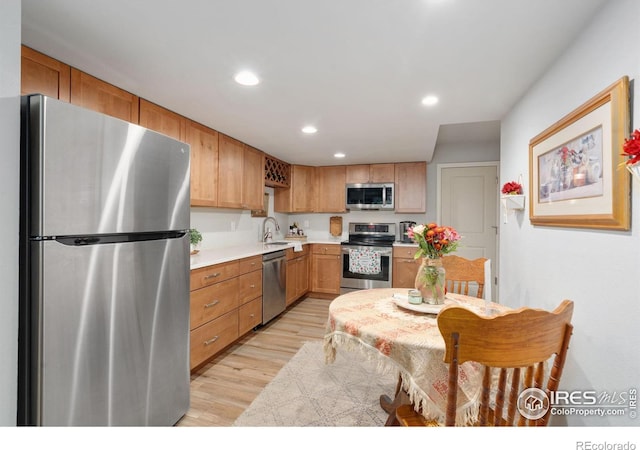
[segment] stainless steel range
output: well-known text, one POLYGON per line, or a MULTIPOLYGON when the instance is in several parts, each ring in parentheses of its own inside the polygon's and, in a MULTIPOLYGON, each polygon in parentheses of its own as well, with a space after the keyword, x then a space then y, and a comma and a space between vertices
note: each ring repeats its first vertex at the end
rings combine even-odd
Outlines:
POLYGON ((392 287, 392 249, 393 243, 396 239, 396 223, 349 223, 349 240, 341 243, 342 262, 341 287, 354 289, 387 288, 392 287))

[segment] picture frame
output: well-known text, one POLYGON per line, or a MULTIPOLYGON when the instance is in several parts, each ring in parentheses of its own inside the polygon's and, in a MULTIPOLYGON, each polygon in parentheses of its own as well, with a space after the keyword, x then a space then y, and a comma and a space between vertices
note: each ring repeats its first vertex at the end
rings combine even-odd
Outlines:
POLYGON ((624 76, 560 120, 530 140, 529 151, 530 223, 540 226, 630 230, 630 180, 628 171, 624 167, 625 158, 622 154, 622 145, 630 130, 629 79, 624 76))

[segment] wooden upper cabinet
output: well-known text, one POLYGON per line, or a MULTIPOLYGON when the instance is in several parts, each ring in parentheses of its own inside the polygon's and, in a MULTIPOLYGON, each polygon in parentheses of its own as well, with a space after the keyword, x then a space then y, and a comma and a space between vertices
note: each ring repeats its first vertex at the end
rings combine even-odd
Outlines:
POLYGON ((186 141, 187 127, 188 119, 172 111, 143 99, 140 99, 140 117, 139 124, 144 127, 158 132, 183 142, 186 141))
POLYGON ((291 165, 291 179, 289 188, 275 188, 274 208, 275 212, 293 213, 294 212, 313 212, 314 208, 315 174, 315 167, 311 166, 295 165, 291 165))
POLYGON ((399 163, 395 164, 395 213, 426 213, 426 162, 411 162, 409 163, 399 163))
POLYGON ((139 97, 81 71, 71 67, 71 92, 70 103, 112 116, 133 123, 138 123, 139 101, 139 97))
POLYGON ((204 206, 213 207, 217 206, 218 194, 218 132, 190 120, 187 123, 187 137, 186 142, 190 145, 191 155, 191 206, 204 206))
POLYGON ((264 153, 224 134, 219 133, 219 162, 218 171, 219 175, 218 206, 225 208, 235 208, 259 210, 264 207, 264 153))
POLYGON ((346 166, 346 183, 350 184, 359 183, 390 183, 394 182, 395 176, 395 166, 392 162, 388 164, 378 164, 350 165, 346 166))
POLYGON ((219 163, 218 170, 219 176, 218 207, 237 208, 241 208, 242 202, 242 177, 244 153, 245 144, 229 136, 219 133, 219 163))
POLYGON ((389 164, 374 164, 370 165, 370 183, 385 183, 394 182, 395 178, 395 164, 391 163, 389 164))
POLYGON ((250 146, 246 145, 244 149, 243 170, 241 174, 243 183, 242 188, 242 209, 263 210, 264 204, 265 156, 263 152, 250 146))
POLYGON ((324 166, 315 168, 316 191, 319 195, 316 195, 316 203, 315 212, 346 212, 345 191, 346 170, 345 166, 324 166))
POLYGON ((21 94, 42 94, 52 98, 58 99, 66 102, 70 102, 71 72, 70 66, 50 57, 36 51, 28 47, 21 46, 21 94))

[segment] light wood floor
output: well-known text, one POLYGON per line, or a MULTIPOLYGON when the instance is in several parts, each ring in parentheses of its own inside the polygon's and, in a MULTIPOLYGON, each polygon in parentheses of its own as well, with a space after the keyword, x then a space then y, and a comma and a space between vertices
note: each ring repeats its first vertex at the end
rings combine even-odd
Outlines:
POLYGON ((230 426, 251 403, 262 390, 307 341, 321 340, 324 334, 330 300, 311 298, 305 298, 292 305, 281 315, 265 326, 249 333, 191 376, 191 407, 187 413, 176 426, 230 426))

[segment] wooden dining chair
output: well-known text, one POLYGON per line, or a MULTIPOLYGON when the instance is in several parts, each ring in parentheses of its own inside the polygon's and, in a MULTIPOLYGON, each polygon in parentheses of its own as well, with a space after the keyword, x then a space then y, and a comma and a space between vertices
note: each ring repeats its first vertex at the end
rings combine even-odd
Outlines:
POLYGON ((441 258, 445 272, 445 276, 447 292, 474 296, 479 298, 483 298, 485 282, 485 263, 488 258, 479 258, 472 260, 455 255, 446 255, 441 258))
MULTIPOLYGON (((437 323, 446 345, 444 362, 449 364, 446 408, 444 426, 456 426, 456 418, 459 366, 468 360, 481 364, 482 376, 478 418, 468 425, 481 426, 546 426, 551 412, 548 395, 558 389, 573 328, 572 323, 573 301, 565 300, 552 312, 530 308, 522 308, 491 317, 482 317, 466 308, 453 305, 443 308, 438 316, 437 323)), ((439 421, 427 419, 411 405, 401 405, 396 410, 396 418, 399 424, 405 426, 440 426, 439 421)))

